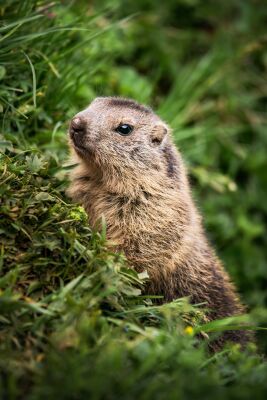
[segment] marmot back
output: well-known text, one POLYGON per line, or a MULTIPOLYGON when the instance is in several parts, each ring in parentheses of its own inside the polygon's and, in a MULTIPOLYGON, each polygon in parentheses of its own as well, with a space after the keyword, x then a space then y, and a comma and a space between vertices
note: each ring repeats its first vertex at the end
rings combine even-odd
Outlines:
MULTIPOLYGON (((124 252, 130 264, 138 271, 147 270, 150 278, 146 293, 163 295, 165 302, 181 297, 190 296, 192 303, 205 303, 209 310, 208 318, 212 319, 241 314, 244 310, 239 301, 237 294, 226 273, 210 246, 203 230, 200 216, 193 202, 183 161, 172 141, 169 127, 149 108, 128 99, 112 97, 101 97, 95 99, 86 109, 75 116, 70 125, 70 144, 78 165, 72 173, 70 186, 68 193, 73 199, 83 205, 88 214, 90 225, 97 229, 103 215, 107 225, 107 238, 124 252)), ((245 343, 249 337, 244 331, 228 331, 214 345, 215 349, 227 340, 245 343)))

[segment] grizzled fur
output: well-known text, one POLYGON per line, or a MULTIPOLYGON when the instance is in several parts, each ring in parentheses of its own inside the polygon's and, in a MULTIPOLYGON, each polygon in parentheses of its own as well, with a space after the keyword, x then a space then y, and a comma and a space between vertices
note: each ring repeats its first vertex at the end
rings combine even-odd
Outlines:
MULTIPOLYGON (((68 193, 73 199, 83 205, 89 216, 89 223, 97 229, 102 215, 106 220, 108 238, 117 248, 125 253, 130 265, 138 271, 147 270, 150 277, 147 292, 164 296, 164 301, 168 302, 179 297, 190 296, 192 303, 205 303, 209 310, 208 319, 222 318, 243 313, 244 309, 240 303, 234 287, 220 262, 209 245, 202 227, 201 218, 193 202, 184 164, 172 141, 169 128, 151 109, 137 103, 133 100, 113 97, 96 98, 89 107, 75 116, 70 125, 70 144, 78 165, 72 173, 70 186, 68 193), (122 136, 115 130, 119 124, 129 124, 135 128, 129 136, 122 136)), ((218 348, 226 339, 244 344, 249 336, 243 331, 227 331, 221 339, 214 344, 214 348, 218 348)))

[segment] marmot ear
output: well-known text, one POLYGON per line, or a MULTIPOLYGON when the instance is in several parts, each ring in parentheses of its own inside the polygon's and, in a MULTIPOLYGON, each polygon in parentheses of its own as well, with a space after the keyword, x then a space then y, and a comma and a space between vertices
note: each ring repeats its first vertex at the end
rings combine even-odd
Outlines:
POLYGON ((168 129, 167 125, 162 122, 157 122, 159 123, 155 124, 152 130, 151 135, 151 140, 152 144, 156 146, 161 144, 168 131, 168 129))

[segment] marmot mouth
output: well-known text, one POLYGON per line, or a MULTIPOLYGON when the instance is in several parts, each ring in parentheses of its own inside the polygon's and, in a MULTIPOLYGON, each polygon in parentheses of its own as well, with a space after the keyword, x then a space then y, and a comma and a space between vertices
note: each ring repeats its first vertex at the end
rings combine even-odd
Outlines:
POLYGON ((80 145, 73 144, 75 145, 73 146, 76 152, 81 153, 83 153, 88 152, 86 148, 84 146, 80 145))
POLYGON ((70 131, 70 136, 72 144, 73 147, 76 153, 81 157, 87 159, 92 157, 94 153, 93 149, 91 147, 87 142, 86 145, 80 136, 76 134, 72 135, 70 131))
POLYGON ((75 148, 79 149, 80 150, 86 150, 85 145, 84 147, 83 137, 77 132, 72 129, 70 129, 69 134, 73 144, 75 148))

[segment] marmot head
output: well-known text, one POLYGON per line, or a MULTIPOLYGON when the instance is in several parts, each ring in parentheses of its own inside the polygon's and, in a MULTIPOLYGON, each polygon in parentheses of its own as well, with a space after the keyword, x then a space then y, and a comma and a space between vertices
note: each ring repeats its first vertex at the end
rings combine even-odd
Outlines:
POLYGON ((130 99, 115 97, 98 97, 84 110, 75 115, 70 124, 69 132, 71 145, 81 160, 89 166, 93 164, 99 169, 112 171, 117 171, 117 175, 124 172, 147 173, 153 171, 157 171, 164 170, 168 175, 175 170, 176 159, 169 135, 170 129, 151 109, 130 99))

